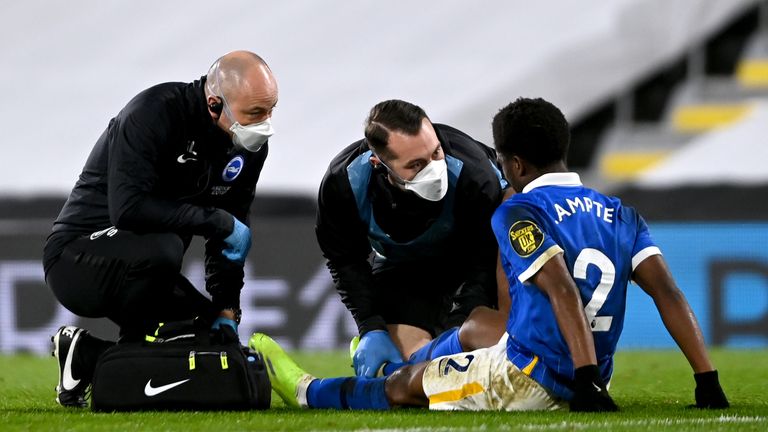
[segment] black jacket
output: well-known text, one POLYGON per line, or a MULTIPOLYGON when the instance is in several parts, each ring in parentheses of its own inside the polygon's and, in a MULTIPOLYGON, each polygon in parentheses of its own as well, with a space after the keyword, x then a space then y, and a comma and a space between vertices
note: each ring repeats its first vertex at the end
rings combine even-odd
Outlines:
MULTIPOLYGON (((463 268, 462 298, 453 301, 466 313, 479 304, 495 304, 496 287, 495 274, 497 248, 490 221, 492 214, 501 202, 503 194, 499 176, 494 168, 496 161, 495 151, 456 129, 442 124, 433 124, 445 154, 461 160, 464 164, 457 183, 453 214, 455 222, 451 250, 445 250, 441 268, 429 267, 429 271, 437 271, 456 264, 463 268)), ((378 311, 372 295, 372 269, 369 258, 372 251, 367 232, 368 225, 361 220, 348 177, 347 166, 368 148, 363 139, 347 147, 333 159, 324 177, 319 191, 316 230, 317 238, 343 302, 355 318, 361 334, 374 329, 385 329, 385 324, 378 311)), ((417 224, 422 232, 441 210, 439 206, 391 186, 384 178, 386 170, 374 170, 368 189, 376 221, 392 239, 399 235, 399 241, 406 241, 415 234, 412 227, 417 224)), ((414 255, 413 260, 417 262, 421 258, 414 255)))
POLYGON ((46 272, 68 241, 78 236, 111 227, 137 232, 174 232, 186 238, 196 235, 206 237, 206 287, 219 307, 235 307, 239 305, 239 293, 243 284, 243 266, 231 262, 222 256, 223 238, 231 233, 233 225, 232 215, 247 225, 256 184, 268 151, 267 144, 256 154, 235 147, 228 135, 214 124, 207 110, 204 92, 205 77, 191 83, 163 83, 145 90, 132 99, 109 124, 96 143, 75 186, 55 222, 45 252, 46 272), (235 168, 226 174, 225 169, 234 163, 235 168))

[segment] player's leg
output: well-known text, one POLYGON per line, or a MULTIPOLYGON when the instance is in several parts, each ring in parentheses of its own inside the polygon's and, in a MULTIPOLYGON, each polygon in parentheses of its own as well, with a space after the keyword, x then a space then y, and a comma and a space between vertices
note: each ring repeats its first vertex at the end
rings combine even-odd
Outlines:
POLYGON ((509 361, 506 354, 506 338, 502 338, 496 345, 470 352, 441 357, 430 362, 425 369, 421 382, 431 410, 465 410, 469 411, 482 410, 547 410, 563 408, 562 402, 509 361))
POLYGON ((262 354, 266 363, 272 387, 288 406, 308 408, 357 409, 386 409, 392 406, 408 405, 425 406, 427 401, 420 383, 422 373, 425 365, 414 365, 403 368, 388 378, 343 377, 322 379, 313 377, 298 366, 282 349, 276 342, 264 334, 256 333, 249 339, 249 347, 262 354))
POLYGON ((413 325, 405 324, 387 324, 387 329, 395 345, 402 354, 403 358, 410 358, 414 352, 428 344, 433 339, 431 333, 424 329, 413 325))
MULTIPOLYGON (((505 330, 506 318, 501 311, 481 306, 474 309, 466 320, 461 326, 446 330, 437 337, 428 342, 410 356, 406 362, 386 364, 381 370, 383 375, 389 375, 398 369, 407 365, 428 361, 442 356, 466 352, 495 345, 504 334, 505 330)), ((354 343, 350 352, 354 354, 354 343)))
POLYGON ((422 381, 424 372, 429 363, 428 361, 419 363, 407 365, 395 371, 386 378, 385 385, 385 389, 389 403, 393 406, 402 406, 425 407, 429 405, 429 400, 426 395, 423 388, 422 381))
POLYGON ((458 331, 458 338, 463 351, 473 351, 477 349, 494 346, 505 333, 507 317, 503 312, 483 306, 475 307, 458 331))

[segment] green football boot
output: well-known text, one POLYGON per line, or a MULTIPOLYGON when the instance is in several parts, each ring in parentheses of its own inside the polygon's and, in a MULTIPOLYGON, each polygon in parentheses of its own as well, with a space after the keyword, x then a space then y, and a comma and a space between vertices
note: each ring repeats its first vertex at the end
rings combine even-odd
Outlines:
MULTIPOLYGON (((354 355, 357 350, 358 346, 360 342, 360 338, 359 336, 355 336, 351 339, 349 349, 350 360, 354 363, 354 355)), ((352 366, 354 370, 354 364, 350 365, 352 366)))
POLYGON ((254 333, 249 340, 248 346, 255 351, 259 352, 264 357, 272 388, 288 406, 296 408, 308 408, 306 395, 310 382, 316 378, 299 367, 273 339, 263 333, 254 333))

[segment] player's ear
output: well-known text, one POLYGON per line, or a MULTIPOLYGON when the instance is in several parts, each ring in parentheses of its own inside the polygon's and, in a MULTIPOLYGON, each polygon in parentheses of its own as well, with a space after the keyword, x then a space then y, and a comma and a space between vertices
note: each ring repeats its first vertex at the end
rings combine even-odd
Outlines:
POLYGON ((524 177, 527 173, 527 167, 523 160, 518 156, 514 155, 511 162, 512 168, 515 175, 519 178, 524 177))

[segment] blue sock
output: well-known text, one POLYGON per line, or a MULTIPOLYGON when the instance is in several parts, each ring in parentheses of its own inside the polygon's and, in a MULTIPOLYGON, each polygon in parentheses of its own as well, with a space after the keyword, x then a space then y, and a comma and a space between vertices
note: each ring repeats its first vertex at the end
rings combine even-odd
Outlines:
POLYGON ((318 379, 311 382, 307 390, 307 404, 312 408, 359 409, 377 409, 381 410, 390 408, 385 391, 385 378, 344 377, 340 378, 318 379))
POLYGON ((458 333, 460 327, 455 327, 446 331, 411 355, 409 359, 409 363, 413 364, 431 360, 441 356, 459 353, 463 352, 458 333))

